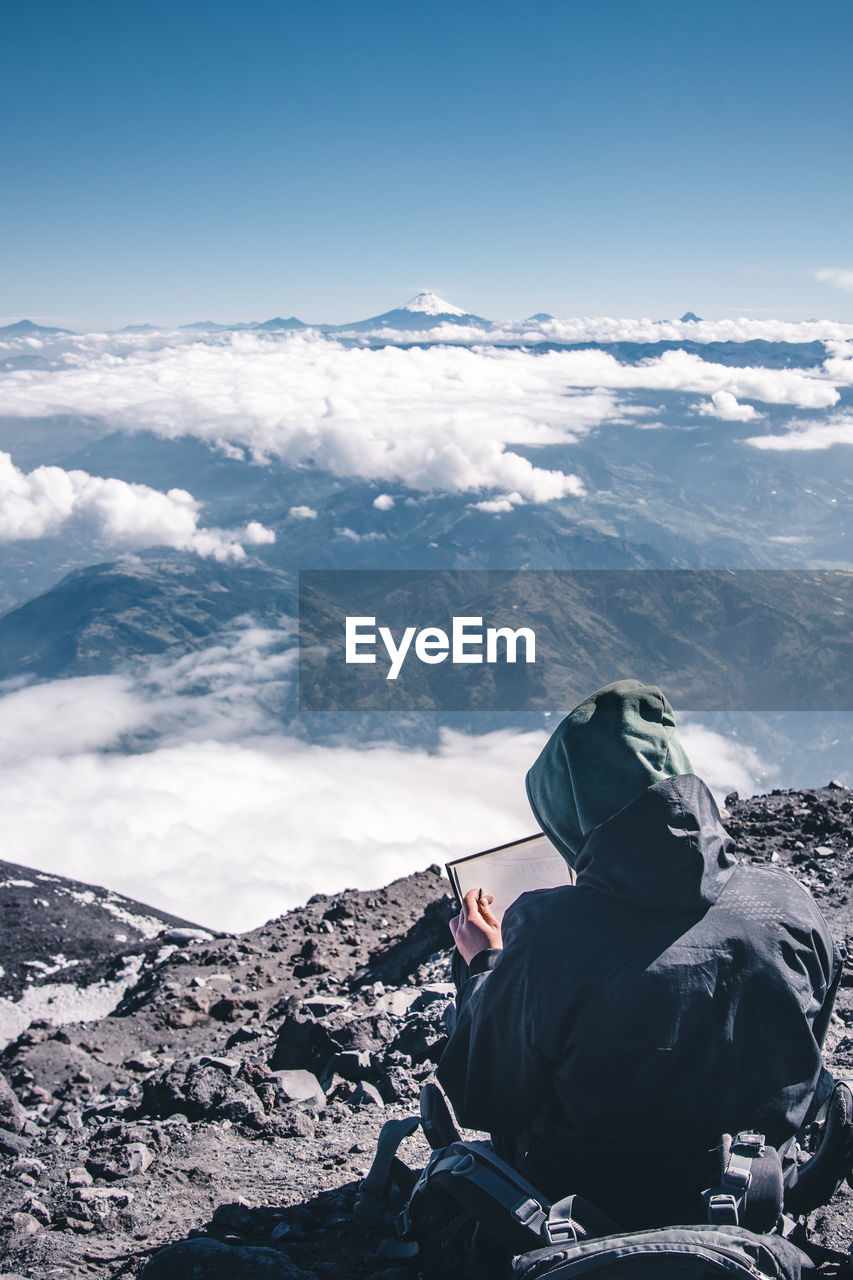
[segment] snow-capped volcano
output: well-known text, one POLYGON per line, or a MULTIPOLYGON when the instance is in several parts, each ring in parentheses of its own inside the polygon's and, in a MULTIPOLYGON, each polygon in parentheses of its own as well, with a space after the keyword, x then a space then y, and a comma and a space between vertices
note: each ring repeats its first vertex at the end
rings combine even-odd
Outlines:
POLYGON ((482 328, 490 328, 490 322, 479 316, 464 311, 430 291, 423 291, 403 305, 383 314, 351 324, 327 327, 327 331, 354 331, 367 332, 377 330, 422 330, 434 328, 439 324, 466 325, 482 328))
POLYGON ((466 314, 463 310, 444 300, 434 293, 429 291, 422 291, 400 308, 400 310, 424 314, 432 316, 443 315, 449 315, 462 316, 466 314))

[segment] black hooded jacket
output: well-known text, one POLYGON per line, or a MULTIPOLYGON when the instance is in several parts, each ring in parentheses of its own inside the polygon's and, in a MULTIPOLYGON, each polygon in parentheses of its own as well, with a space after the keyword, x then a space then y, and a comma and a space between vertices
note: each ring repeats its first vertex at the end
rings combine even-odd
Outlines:
POLYGON ((458 998, 458 1020, 437 1072, 462 1124, 492 1134, 498 1148, 551 1197, 578 1191, 596 1202, 626 1228, 696 1218, 703 1210, 697 1194, 710 1180, 721 1133, 756 1128, 774 1145, 784 1145, 801 1128, 814 1098, 823 1099, 830 1083, 820 1055, 835 992, 840 961, 827 925, 809 893, 782 869, 739 865, 713 798, 702 780, 689 773, 657 782, 587 835, 576 854, 577 885, 525 894, 505 913, 502 950, 477 955, 458 998))

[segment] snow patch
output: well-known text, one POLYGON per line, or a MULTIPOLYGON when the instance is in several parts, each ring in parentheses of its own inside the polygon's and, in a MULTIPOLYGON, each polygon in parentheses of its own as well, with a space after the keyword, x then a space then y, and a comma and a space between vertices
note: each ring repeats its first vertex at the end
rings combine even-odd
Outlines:
POLYGON ((126 958, 122 972, 111 982, 98 983, 83 987, 70 983, 47 984, 27 989, 18 1002, 0 998, 0 1045, 4 1046, 21 1033, 35 1019, 48 1019, 57 1026, 70 1022, 88 1022, 98 1020, 112 1012, 130 986, 137 980, 143 961, 141 955, 126 958))
POLYGON ((145 939, 153 939, 168 927, 166 922, 155 917, 139 915, 130 911, 112 896, 99 897, 92 889, 76 890, 61 886, 56 891, 70 897, 82 905, 87 906, 96 904, 121 923, 129 926, 145 939))
POLYGON ((96 896, 94 892, 90 890, 79 891, 64 888, 60 888, 58 892, 66 894, 82 905, 92 905, 96 900, 96 896))
POLYGON ((78 966, 81 962, 79 959, 69 959, 60 953, 52 958, 51 965, 44 961, 37 960, 23 961, 21 966, 31 969, 35 969, 39 971, 41 976, 48 976, 70 967, 78 966))
POLYGON ((124 924, 128 925, 136 930, 146 939, 152 939, 162 932, 167 927, 163 921, 151 917, 136 915, 120 905, 115 899, 105 898, 101 903, 104 910, 124 924))
POLYGON ((451 315, 462 316, 467 313, 428 290, 418 294, 400 308, 400 310, 431 315, 451 315))

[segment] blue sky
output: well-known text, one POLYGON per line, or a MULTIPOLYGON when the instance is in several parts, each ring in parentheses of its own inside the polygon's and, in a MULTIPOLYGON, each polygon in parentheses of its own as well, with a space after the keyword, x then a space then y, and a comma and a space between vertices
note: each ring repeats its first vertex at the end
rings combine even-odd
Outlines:
POLYGON ((384 311, 425 287, 485 316, 609 314, 671 316, 690 308, 704 315, 853 319, 853 293, 814 279, 819 268, 853 269, 850 51, 853 13, 849 0, 752 0, 747 4, 625 0, 507 3, 502 0, 298 4, 258 0, 243 6, 218 0, 48 3, 6 7, 0 23, 0 93, 5 130, 0 319, 31 318, 78 328, 141 321, 261 319, 277 314, 341 322, 384 311))

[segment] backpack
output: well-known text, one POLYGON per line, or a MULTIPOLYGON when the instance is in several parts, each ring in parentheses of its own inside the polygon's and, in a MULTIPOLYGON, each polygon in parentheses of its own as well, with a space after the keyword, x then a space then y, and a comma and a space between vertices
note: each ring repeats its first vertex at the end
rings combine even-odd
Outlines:
POLYGON ((684 1280, 710 1280, 717 1277, 739 1277, 745 1280, 796 1280, 814 1269, 810 1258, 789 1240, 779 1235, 760 1235, 741 1227, 698 1224, 694 1226, 678 1226, 631 1233, 620 1233, 563 1247, 541 1249, 526 1253, 513 1261, 511 1275, 523 1280, 574 1280, 578 1277, 593 1277, 597 1280, 684 1280))
POLYGON ((521 1277, 525 1280, 566 1280, 593 1275, 599 1280, 664 1277, 668 1280, 705 1280, 725 1276, 764 1280, 798 1280, 813 1269, 813 1262, 843 1257, 809 1243, 803 1223, 793 1219, 826 1202, 853 1166, 853 1091, 848 1081, 839 1081, 829 1099, 820 1128, 821 1143, 811 1159, 784 1172, 779 1153, 751 1130, 721 1138, 719 1183, 703 1192, 708 1222, 625 1232, 595 1205, 576 1194, 552 1203, 484 1141, 463 1141, 456 1130, 442 1094, 434 1084, 423 1086, 420 1117, 389 1121, 382 1129, 373 1166, 361 1186, 355 1211, 364 1221, 391 1223, 400 1239, 416 1243, 424 1277, 521 1277), (395 1156, 401 1141, 421 1126, 434 1152, 419 1175, 395 1156))

